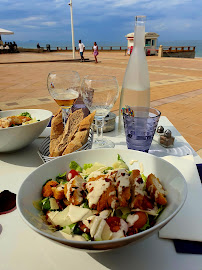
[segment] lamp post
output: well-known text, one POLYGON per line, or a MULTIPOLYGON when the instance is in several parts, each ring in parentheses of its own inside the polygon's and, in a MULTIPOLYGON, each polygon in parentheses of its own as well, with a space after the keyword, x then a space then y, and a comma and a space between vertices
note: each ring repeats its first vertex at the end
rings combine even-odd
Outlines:
POLYGON ((75 59, 75 49, 74 34, 73 19, 72 3, 72 0, 70 0, 70 3, 68 4, 70 7, 71 20, 71 24, 72 38, 72 45, 73 59, 75 59))

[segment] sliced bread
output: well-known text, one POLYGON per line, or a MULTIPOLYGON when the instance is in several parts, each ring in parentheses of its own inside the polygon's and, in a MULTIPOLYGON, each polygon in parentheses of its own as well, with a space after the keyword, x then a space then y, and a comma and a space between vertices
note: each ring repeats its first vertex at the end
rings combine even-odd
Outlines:
POLYGON ((63 134, 63 135, 58 145, 57 144, 52 154, 53 157, 60 156, 61 156, 64 151, 66 147, 72 139, 76 132, 77 132, 79 125, 82 120, 84 116, 82 109, 79 109, 69 115, 63 134))
POLYGON ((78 131, 89 130, 93 121, 95 114, 95 110, 94 112, 90 114, 81 121, 79 127, 78 131))
POLYGON ((50 155, 51 157, 55 148, 58 143, 58 138, 62 135, 64 130, 62 116, 62 112, 61 107, 52 119, 51 124, 50 145, 49 148, 50 155))
POLYGON ((62 154, 63 155, 65 155, 73 152, 77 150, 83 146, 87 141, 88 140, 89 130, 82 130, 84 131, 80 131, 76 132, 76 133, 73 139, 67 146, 62 154))
POLYGON ((62 155, 65 155, 73 152, 79 149, 80 148, 87 142, 89 134, 89 131, 95 115, 95 112, 94 112, 90 114, 81 121, 79 125, 78 130, 74 135, 72 138, 71 142, 67 145, 62 155))

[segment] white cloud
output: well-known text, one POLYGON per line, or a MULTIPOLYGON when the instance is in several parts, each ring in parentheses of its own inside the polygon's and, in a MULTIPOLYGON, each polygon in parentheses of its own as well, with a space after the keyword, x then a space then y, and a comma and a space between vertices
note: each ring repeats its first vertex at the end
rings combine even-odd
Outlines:
POLYGON ((39 26, 31 25, 24 25, 25 29, 26 28, 36 29, 40 27, 39 26))
POLYGON ((48 22, 43 22, 40 24, 47 26, 52 26, 57 24, 57 22, 53 21, 46 21, 48 22))
POLYGON ((41 21, 42 20, 44 16, 30 16, 32 17, 28 17, 24 18, 18 20, 20 21, 27 22, 29 22, 32 21, 30 22, 35 21, 41 21))

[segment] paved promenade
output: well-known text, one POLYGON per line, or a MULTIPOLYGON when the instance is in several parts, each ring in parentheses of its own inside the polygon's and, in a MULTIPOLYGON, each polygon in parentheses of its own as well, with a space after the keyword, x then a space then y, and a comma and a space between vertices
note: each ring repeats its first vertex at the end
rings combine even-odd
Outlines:
MULTIPOLYGON (((93 55, 89 52, 85 52, 85 57, 90 59, 88 62, 81 63, 78 61, 71 61, 73 55, 69 52, 57 52, 53 53, 30 53, 8 54, 0 54, 0 109, 7 110, 17 108, 42 108, 51 110, 54 114, 58 108, 57 105, 50 96, 47 89, 46 82, 48 73, 53 70, 75 70, 80 74, 81 78, 86 75, 91 74, 100 74, 116 76, 121 90, 122 81, 129 57, 124 55, 124 52, 100 52, 98 57, 99 63, 95 64, 93 61, 93 55)), ((155 107, 160 110, 162 114, 168 117, 168 118, 196 151, 202 156, 202 59, 162 58, 152 56, 147 58, 149 68, 151 87, 151 106, 155 107)), ((117 101, 113 110, 118 111, 119 100, 117 101)), ((75 57, 79 58, 78 53, 75 57)))

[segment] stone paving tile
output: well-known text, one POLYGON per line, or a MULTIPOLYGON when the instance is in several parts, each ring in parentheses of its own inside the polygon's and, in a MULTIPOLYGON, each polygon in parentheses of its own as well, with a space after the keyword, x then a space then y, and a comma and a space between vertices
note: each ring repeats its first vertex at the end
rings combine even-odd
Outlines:
POLYGON ((198 147, 199 148, 195 150, 197 150, 201 149, 200 145, 202 144, 202 138, 199 137, 201 136, 195 137, 197 136, 193 136, 189 134, 188 134, 185 132, 181 132, 181 135, 184 136, 187 141, 191 143, 190 144, 192 143, 198 147))
POLYGON ((197 137, 201 139, 202 139, 202 133, 198 133, 200 134, 197 134, 197 137))
POLYGON ((6 106, 16 106, 20 105, 16 102, 12 102, 10 103, 6 103, 6 106))
MULTIPOLYGON (((202 126, 198 124, 191 124, 189 127, 189 129, 191 132, 193 136, 197 136, 202 134, 202 126)), ((187 132, 187 130, 183 131, 186 132, 187 132)))
POLYGON ((201 158, 202 156, 202 149, 201 149, 197 151, 197 153, 201 158))

